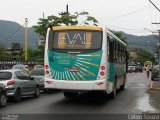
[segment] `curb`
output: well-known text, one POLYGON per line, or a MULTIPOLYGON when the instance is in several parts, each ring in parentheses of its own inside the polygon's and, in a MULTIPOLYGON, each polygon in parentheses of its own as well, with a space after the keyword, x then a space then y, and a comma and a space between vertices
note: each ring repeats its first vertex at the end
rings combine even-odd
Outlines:
POLYGON ((159 90, 160 92, 160 88, 149 88, 149 90, 159 90))
POLYGON ((148 84, 149 90, 160 90, 160 83, 158 82, 159 83, 155 82, 152 81, 150 84, 149 86, 148 84))

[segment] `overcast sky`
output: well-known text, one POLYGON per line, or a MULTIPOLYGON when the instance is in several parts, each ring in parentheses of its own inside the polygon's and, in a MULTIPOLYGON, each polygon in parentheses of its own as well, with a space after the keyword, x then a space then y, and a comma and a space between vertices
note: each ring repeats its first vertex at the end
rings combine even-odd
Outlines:
MULTIPOLYGON (((24 18, 28 18, 29 24, 29 26, 36 25, 36 22, 37 24, 39 18, 42 18, 44 11, 45 17, 46 17, 50 15, 58 15, 59 12, 64 11, 67 3, 69 6, 69 11, 70 13, 86 11, 92 16, 93 16, 98 19, 100 25, 105 26, 111 29, 118 31, 123 31, 130 34, 138 35, 142 35, 151 34, 151 32, 143 29, 145 28, 149 29, 153 31, 154 31, 160 28, 160 25, 154 25, 150 23, 156 22, 160 22, 160 12, 147 0, 0 0, 0 20, 5 20, 14 21, 22 25, 24 24, 24 18)), ((160 8, 160 1, 158 0, 152 0, 153 3, 159 8, 160 8)))

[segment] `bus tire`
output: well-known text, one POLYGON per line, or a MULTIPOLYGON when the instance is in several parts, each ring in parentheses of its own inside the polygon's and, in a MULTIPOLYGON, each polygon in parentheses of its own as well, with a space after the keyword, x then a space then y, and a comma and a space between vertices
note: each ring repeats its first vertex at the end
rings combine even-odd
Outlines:
POLYGON ((120 86, 120 90, 124 90, 125 88, 125 82, 124 84, 120 86))
POLYGON ((63 92, 64 96, 67 98, 72 98, 78 96, 78 92, 63 92))
POLYGON ((114 99, 116 95, 117 87, 116 88, 117 84, 117 80, 116 82, 115 80, 113 90, 109 95, 110 98, 113 99, 114 99))
POLYGON ((120 86, 120 90, 124 90, 125 88, 126 76, 125 74, 124 77, 124 81, 123 85, 120 86))

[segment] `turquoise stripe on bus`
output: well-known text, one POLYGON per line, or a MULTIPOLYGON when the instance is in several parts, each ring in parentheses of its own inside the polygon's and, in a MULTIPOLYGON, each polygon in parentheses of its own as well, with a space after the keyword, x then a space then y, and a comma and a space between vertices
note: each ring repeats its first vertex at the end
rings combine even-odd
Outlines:
POLYGON ((115 64, 114 63, 110 63, 110 73, 109 77, 110 75, 109 80, 111 82, 113 82, 115 78, 115 64))
POLYGON ((61 80, 82 80, 80 81, 85 80, 89 81, 92 80, 97 80, 98 72, 99 74, 99 69, 101 61, 103 50, 102 50, 95 52, 91 53, 79 54, 75 55, 75 54, 62 53, 58 53, 53 51, 48 51, 48 56, 49 64, 51 71, 52 79, 61 80), (73 70, 78 70, 75 72, 71 71, 73 70))

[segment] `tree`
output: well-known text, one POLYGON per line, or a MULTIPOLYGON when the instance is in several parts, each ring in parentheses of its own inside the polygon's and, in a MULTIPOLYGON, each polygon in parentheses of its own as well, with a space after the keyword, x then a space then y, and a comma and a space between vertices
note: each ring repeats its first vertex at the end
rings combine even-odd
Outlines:
POLYGON ((71 26, 81 24, 83 23, 88 24, 91 22, 94 24, 99 22, 98 21, 98 20, 92 16, 91 15, 90 17, 88 12, 76 12, 73 14, 68 13, 64 12, 59 13, 59 16, 56 16, 52 15, 47 17, 47 19, 45 19, 39 18, 39 22, 37 22, 37 25, 33 26, 34 29, 36 33, 40 34, 39 35, 44 37, 45 39, 46 37, 47 28, 51 25, 52 26, 60 26, 64 24, 64 25, 71 26), (79 23, 81 21, 77 19, 81 16, 85 16, 84 17, 85 20, 83 22, 79 23))
POLYGON ((45 39, 47 30, 47 25, 59 26, 60 25, 58 21, 59 21, 59 18, 55 16, 48 16, 47 19, 45 19, 39 18, 39 22, 37 22, 37 25, 33 26, 34 29, 36 33, 40 34, 39 35, 44 37, 45 39))
POLYGON ((5 51, 6 53, 6 47, 4 45, 0 44, 0 60, 9 60, 10 58, 6 55, 5 51))
MULTIPOLYGON (((46 38, 47 28, 50 26, 60 26, 64 24, 64 25, 68 26, 72 26, 80 24, 88 24, 92 23, 93 24, 98 23, 98 20, 92 16, 91 15, 90 17, 88 12, 76 12, 73 14, 68 13, 64 12, 59 13, 59 16, 56 16, 52 15, 47 17, 47 19, 44 19, 40 18, 38 23, 37 21, 37 25, 33 26, 33 27, 35 31, 35 32, 39 34, 39 36, 43 37, 44 40, 46 38), (77 19, 81 16, 85 16, 84 17, 85 20, 83 22, 79 23, 81 21, 77 19)), ((44 55, 44 44, 40 45, 42 46, 38 46, 39 52, 40 50, 40 55, 44 55)))
POLYGON ((143 50, 145 49, 138 48, 134 48, 129 51, 137 52, 136 53, 138 54, 138 58, 135 59, 135 62, 140 62, 142 64, 146 61, 152 61, 154 64, 155 60, 154 55, 153 55, 147 51, 143 50))

